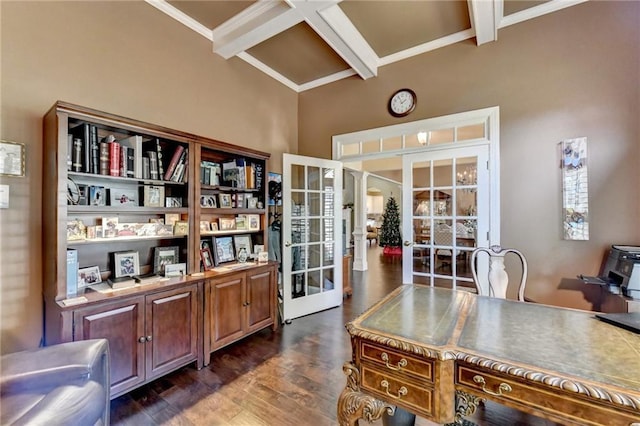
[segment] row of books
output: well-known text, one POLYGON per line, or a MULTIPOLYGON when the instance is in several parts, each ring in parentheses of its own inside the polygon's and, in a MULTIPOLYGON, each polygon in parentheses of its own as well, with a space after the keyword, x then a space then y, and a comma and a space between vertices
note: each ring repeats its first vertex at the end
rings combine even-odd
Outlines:
POLYGON ((156 138, 143 142, 143 137, 137 135, 117 140, 113 135, 109 135, 99 140, 97 125, 83 123, 70 130, 68 137, 68 144, 67 169, 70 171, 130 178, 185 182, 187 177, 187 159, 188 149, 178 143, 165 170, 163 156, 163 149, 160 139, 156 138))
POLYGON ((201 184, 213 186, 227 186, 240 189, 262 189, 264 180, 264 163, 251 161, 241 158, 237 158, 220 163, 209 161, 201 161, 200 170, 200 180, 201 184))

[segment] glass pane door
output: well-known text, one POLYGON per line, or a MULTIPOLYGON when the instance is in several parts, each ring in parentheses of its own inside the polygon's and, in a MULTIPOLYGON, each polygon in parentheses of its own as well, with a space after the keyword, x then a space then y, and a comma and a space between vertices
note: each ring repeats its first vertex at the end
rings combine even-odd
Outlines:
POLYGON ((283 163, 283 279, 283 318, 288 320, 340 305, 342 301, 342 173, 342 163, 335 161, 284 154, 283 163))
POLYGON ((489 192, 487 163, 488 151, 487 146, 479 146, 408 155, 403 157, 403 234, 404 238, 403 259, 403 282, 427 284, 446 288, 469 287, 474 288, 469 261, 472 250, 479 246, 488 246, 487 234, 489 221, 489 192))

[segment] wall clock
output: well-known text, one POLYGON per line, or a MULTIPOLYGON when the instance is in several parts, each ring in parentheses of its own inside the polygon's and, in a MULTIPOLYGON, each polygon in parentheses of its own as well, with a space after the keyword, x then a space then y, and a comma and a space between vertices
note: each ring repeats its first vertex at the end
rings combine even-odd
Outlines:
POLYGON ((388 107, 389 113, 396 117, 402 117, 407 115, 411 113, 415 108, 417 102, 417 98, 415 92, 408 88, 404 88, 397 91, 393 94, 389 100, 388 107))

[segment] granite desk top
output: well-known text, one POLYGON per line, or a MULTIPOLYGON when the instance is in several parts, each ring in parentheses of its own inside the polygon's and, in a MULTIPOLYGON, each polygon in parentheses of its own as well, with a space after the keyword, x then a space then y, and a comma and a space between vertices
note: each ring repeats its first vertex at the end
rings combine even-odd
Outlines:
POLYGON ((462 291, 455 291, 418 285, 403 285, 347 326, 350 333, 368 338, 374 336, 393 341, 394 345, 425 348, 424 354, 442 359, 475 360, 492 360, 513 366, 516 375, 539 376, 537 381, 565 388, 567 379, 570 387, 580 386, 582 380, 600 385, 613 386, 625 392, 630 391, 634 399, 640 401, 640 335, 598 320, 591 312, 485 297, 462 291))

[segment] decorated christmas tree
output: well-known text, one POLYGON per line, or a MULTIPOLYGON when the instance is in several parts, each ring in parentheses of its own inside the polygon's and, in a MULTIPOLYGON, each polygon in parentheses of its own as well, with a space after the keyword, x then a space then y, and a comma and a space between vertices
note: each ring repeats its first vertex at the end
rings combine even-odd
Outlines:
POLYGON ((401 247, 402 243, 400 228, 400 219, 398 205, 394 197, 392 195, 387 201, 383 215, 383 222, 382 224, 379 245, 386 248, 401 247))

